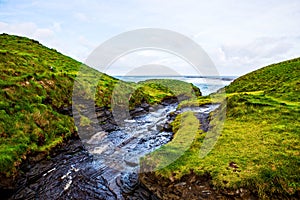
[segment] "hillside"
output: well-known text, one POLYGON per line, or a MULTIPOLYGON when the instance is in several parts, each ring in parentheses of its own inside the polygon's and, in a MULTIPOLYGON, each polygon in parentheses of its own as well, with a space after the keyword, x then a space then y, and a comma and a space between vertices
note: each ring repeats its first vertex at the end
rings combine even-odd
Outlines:
MULTIPOLYGON (((201 184, 201 180, 205 180, 210 183, 207 190, 216 199, 219 193, 227 195, 228 199, 243 198, 248 199, 252 195, 262 199, 300 199, 300 123, 299 119, 300 113, 299 92, 300 58, 268 66, 238 78, 226 88, 226 102, 217 102, 216 98, 206 97, 201 97, 196 101, 186 101, 181 103, 179 108, 215 103, 222 103, 217 112, 226 108, 226 117, 223 129, 212 151, 206 156, 201 159, 199 150, 206 136, 213 137, 215 128, 218 124, 218 119, 214 118, 214 113, 210 115, 212 129, 206 133, 198 129, 195 135, 190 135, 194 126, 199 127, 199 123, 192 112, 185 112, 178 115, 173 124, 173 129, 175 133, 174 140, 143 159, 144 168, 157 168, 156 173, 144 173, 140 179, 150 189, 163 199, 174 197, 174 193, 183 198, 194 199, 188 187, 196 188, 199 192, 195 195, 205 197, 196 183, 201 184), (179 159, 164 168, 159 169, 182 149, 182 143, 191 140, 192 144, 179 159), (193 180, 195 184, 189 184, 188 180, 193 180), (189 124, 191 128, 183 128, 189 124), (183 182, 187 184, 178 187, 183 182), (194 174, 199 178, 195 180, 194 174), (154 183, 148 180, 156 180, 154 183), (163 183, 160 185, 156 182, 163 183)), ((216 97, 219 94, 212 94, 216 97)))
MULTIPOLYGON (((19 165, 29 156, 37 153, 41 153, 47 156, 50 150, 64 143, 66 139, 76 136, 76 131, 78 127, 75 127, 72 115, 72 97, 73 85, 79 70, 86 75, 92 74, 99 79, 97 86, 95 101, 97 107, 111 110, 111 101, 114 88, 117 84, 122 85, 123 89, 118 92, 132 94, 129 103, 130 110, 144 102, 153 105, 158 103, 167 98, 182 94, 183 95, 188 94, 188 91, 176 91, 176 94, 162 84, 150 83, 137 84, 133 83, 126 83, 101 73, 78 62, 73 59, 62 54, 53 49, 49 49, 38 42, 27 38, 5 34, 1 34, 0 37, 0 144, 0 175, 4 175, 11 178, 17 174, 19 165)), ((87 118, 82 117, 80 123, 83 127, 90 122, 87 118)), ((82 90, 83 98, 88 91, 82 90)), ((190 88, 195 89, 191 84, 187 84, 190 88)))
POLYGON ((226 93, 242 92, 263 91, 267 95, 284 100, 298 102, 300 101, 300 81, 299 77, 300 71, 300 58, 294 59, 279 63, 268 66, 252 72, 235 80, 233 83, 226 87, 226 93))

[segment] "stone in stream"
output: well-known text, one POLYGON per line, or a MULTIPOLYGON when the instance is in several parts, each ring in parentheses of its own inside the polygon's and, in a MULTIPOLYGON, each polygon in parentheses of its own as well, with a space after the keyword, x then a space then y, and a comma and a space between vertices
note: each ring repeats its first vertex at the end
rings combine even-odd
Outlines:
POLYGON ((135 108, 135 109, 130 111, 130 115, 134 117, 139 115, 147 113, 147 111, 145 111, 145 109, 141 107, 139 107, 135 108))
POLYGON ((91 144, 98 144, 103 140, 105 136, 107 136, 108 133, 104 131, 101 131, 97 133, 92 136, 86 143, 91 144))
POLYGON ((139 182, 138 178, 138 174, 136 173, 121 173, 120 177, 121 187, 122 192, 128 194, 128 193, 132 193, 138 186, 139 182))

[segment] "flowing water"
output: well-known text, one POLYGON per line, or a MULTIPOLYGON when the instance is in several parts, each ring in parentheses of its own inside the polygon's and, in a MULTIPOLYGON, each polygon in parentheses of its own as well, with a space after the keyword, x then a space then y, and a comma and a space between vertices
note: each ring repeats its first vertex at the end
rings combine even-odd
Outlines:
MULTIPOLYGON (((139 158, 165 144, 172 139, 172 132, 166 132, 164 128, 168 120, 170 121, 169 113, 176 110, 176 104, 171 104, 144 115, 125 121, 118 129, 111 132, 100 131, 87 140, 84 149, 80 140, 73 141, 50 159, 46 159, 32 166, 27 166, 27 172, 25 168, 22 186, 10 199, 115 199, 157 199, 149 191, 138 183, 139 158)), ((212 105, 193 110, 204 125, 208 123, 208 114, 218 106, 212 105)), ((207 130, 207 126, 202 128, 207 130)))
POLYGON ((134 190, 138 184, 137 180, 137 176, 139 168, 139 159, 146 154, 153 151, 162 145, 170 141, 172 137, 172 133, 163 131, 163 127, 168 119, 167 115, 176 110, 176 104, 171 104, 148 114, 129 120, 125 120, 120 129, 109 133, 103 132, 98 133, 100 136, 93 137, 88 141, 90 144, 87 149, 94 154, 94 160, 93 164, 96 169, 105 171, 102 175, 119 199, 122 199, 122 193, 128 193, 134 191, 134 190))

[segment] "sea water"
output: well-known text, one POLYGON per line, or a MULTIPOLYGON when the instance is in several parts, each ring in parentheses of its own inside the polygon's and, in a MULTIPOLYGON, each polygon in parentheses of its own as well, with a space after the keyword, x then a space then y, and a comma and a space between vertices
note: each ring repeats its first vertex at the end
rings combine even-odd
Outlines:
POLYGON ((138 82, 147 80, 152 79, 172 79, 179 80, 194 84, 194 85, 198 87, 202 93, 203 97, 217 91, 218 90, 223 87, 228 85, 237 77, 233 76, 115 76, 115 77, 124 81, 134 82, 138 82))

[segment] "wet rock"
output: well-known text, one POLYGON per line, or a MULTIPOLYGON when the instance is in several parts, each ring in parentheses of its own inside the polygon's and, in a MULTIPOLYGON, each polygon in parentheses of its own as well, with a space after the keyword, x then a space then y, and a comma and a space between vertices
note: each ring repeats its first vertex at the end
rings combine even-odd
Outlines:
POLYGON ((118 128, 119 127, 115 124, 110 122, 106 122, 102 124, 100 124, 100 125, 103 130, 107 132, 111 132, 117 130, 118 128))
POLYGON ((180 100, 176 97, 166 97, 161 103, 161 105, 166 106, 171 105, 169 104, 174 104, 180 102, 180 100))
POLYGON ((128 160, 124 160, 127 165, 131 167, 135 167, 138 166, 138 160, 132 159, 128 160))
POLYGON ((101 140, 103 140, 108 133, 104 131, 101 131, 97 133, 92 136, 87 142, 89 144, 97 144, 101 142, 101 140))
POLYGON ((155 110, 155 108, 153 107, 149 107, 149 112, 154 112, 155 110))
POLYGON ((200 128, 204 131, 207 132, 209 129, 209 114, 203 113, 196 113, 195 115, 200 122, 201 126, 200 128))
POLYGON ((173 121, 167 121, 163 126, 162 130, 167 132, 171 132, 172 130, 171 122, 173 121))
POLYGON ((133 117, 139 116, 140 115, 145 114, 148 112, 146 111, 145 110, 145 109, 141 107, 138 107, 130 111, 130 115, 133 117))
MULTIPOLYGON (((13 194, 9 199, 116 199, 115 195, 109 188, 106 182, 100 179, 92 178, 93 174, 97 174, 97 171, 92 166, 92 162, 93 160, 83 148, 80 140, 73 140, 65 146, 55 152, 53 152, 50 159, 45 158, 41 161, 37 163, 31 163, 33 160, 29 160, 22 164, 28 166, 22 168, 24 174, 18 178, 16 185, 18 185, 13 194), (31 165, 31 169, 27 167, 31 165)), ((2 193, 0 198, 3 198, 2 193)))
POLYGON ((145 102, 141 104, 141 109, 142 107, 145 111, 149 111, 150 105, 147 103, 145 102))
POLYGON ((139 182, 137 173, 124 173, 122 174, 121 175, 120 180, 121 184, 121 188, 122 192, 128 194, 133 192, 136 188, 137 187, 138 187, 139 182))

